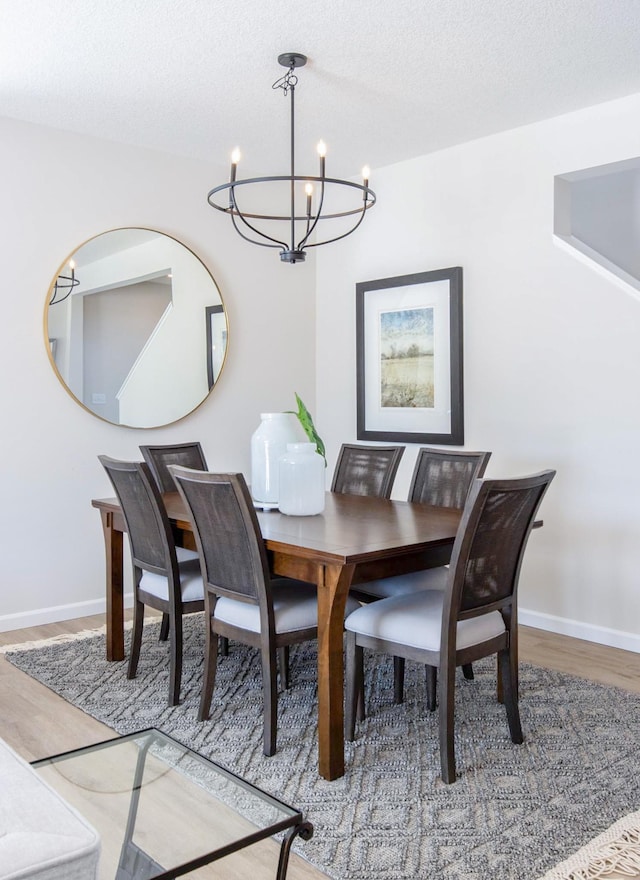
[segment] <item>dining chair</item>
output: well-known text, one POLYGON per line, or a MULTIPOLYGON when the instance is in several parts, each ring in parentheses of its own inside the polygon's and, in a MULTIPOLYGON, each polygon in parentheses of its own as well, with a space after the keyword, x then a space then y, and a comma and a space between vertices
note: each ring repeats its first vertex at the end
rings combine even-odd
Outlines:
MULTIPOLYGON (((268 756, 275 754, 277 734, 277 693, 276 652, 285 647, 317 638, 317 590, 315 585, 286 578, 274 578, 270 576, 266 549, 250 493, 242 474, 217 474, 170 466, 170 471, 185 503, 196 539, 205 589, 205 610, 208 623, 205 650, 205 670, 198 718, 203 721, 209 717, 211 701, 215 685, 219 635, 235 639, 260 650, 262 667, 263 695, 263 752, 268 756)), ((353 599, 347 606, 347 614, 358 605, 353 599)))
MULTIPOLYGON (((463 510, 469 491, 474 480, 484 475, 491 453, 486 451, 449 450, 424 447, 419 450, 408 494, 408 502, 463 510)), ((351 593, 363 602, 429 589, 444 589, 447 581, 447 566, 439 565, 432 568, 408 574, 389 577, 360 584, 351 593)), ((404 662, 402 658, 395 658, 394 663, 395 698, 397 703, 402 703, 404 688, 404 662)), ((430 705, 435 709, 435 670, 427 668, 427 689, 430 705)), ((463 671, 465 678, 473 680, 473 664, 464 664, 463 671)))
POLYGON ((121 506, 127 528, 133 568, 134 612, 131 650, 127 676, 130 680, 136 677, 142 638, 145 605, 158 610, 168 619, 169 654, 170 658, 169 705, 179 704, 182 667, 182 615, 204 610, 204 589, 198 557, 179 561, 171 526, 156 482, 146 462, 119 461, 101 454, 99 459, 111 481, 121 506))
MULTIPOLYGON (((145 461, 149 467, 161 493, 176 492, 176 487, 167 465, 174 464, 201 470, 207 470, 207 464, 200 442, 188 442, 180 444, 150 445, 140 445, 139 448, 145 461)), ((189 548, 180 547, 178 543, 178 537, 174 534, 179 561, 198 558, 197 552, 189 548)), ((168 638, 169 626, 169 620, 168 615, 163 615, 159 637, 160 641, 164 641, 168 638)), ((225 655, 228 651, 228 646, 225 641, 220 648, 225 655)))
POLYGON ((357 713, 364 715, 363 648, 421 662, 439 670, 439 737, 442 780, 447 784, 455 781, 454 719, 455 671, 457 666, 497 653, 502 690, 511 739, 515 744, 523 741, 518 705, 517 604, 517 587, 523 556, 536 513, 555 472, 549 470, 522 478, 476 480, 470 490, 454 545, 445 590, 427 590, 397 595, 362 606, 347 617, 347 676, 346 737, 354 740, 357 713))
POLYGON ((336 493, 389 498, 400 460, 404 452, 405 446, 370 446, 355 444, 342 444, 332 479, 331 491, 336 493))

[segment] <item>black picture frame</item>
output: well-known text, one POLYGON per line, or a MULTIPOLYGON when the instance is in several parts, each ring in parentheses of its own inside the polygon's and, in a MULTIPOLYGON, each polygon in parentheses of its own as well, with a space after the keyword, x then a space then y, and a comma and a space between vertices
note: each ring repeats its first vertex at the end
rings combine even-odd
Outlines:
POLYGON ((461 266, 441 269, 358 283, 356 287, 357 434, 357 439, 441 445, 464 445, 463 352, 463 274, 461 266))

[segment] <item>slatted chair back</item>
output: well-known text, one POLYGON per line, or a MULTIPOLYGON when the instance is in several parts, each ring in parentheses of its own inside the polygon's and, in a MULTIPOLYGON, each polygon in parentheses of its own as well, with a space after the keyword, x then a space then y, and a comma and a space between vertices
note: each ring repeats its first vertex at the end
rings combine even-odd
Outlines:
POLYGON ((202 447, 199 442, 165 445, 143 445, 139 447, 145 461, 149 467, 159 488, 161 493, 176 492, 176 486, 168 469, 169 465, 176 465, 203 471, 207 471, 207 465, 202 447))
POLYGON ((413 502, 463 510, 470 488, 474 480, 484 475, 491 453, 487 452, 458 451, 434 449, 425 447, 419 450, 410 487, 408 501, 413 502))
POLYGON ((336 493, 386 498, 390 497, 398 466, 404 452, 405 446, 369 446, 354 444, 343 444, 339 454, 332 482, 331 491, 336 493))
POLYGON ((170 472, 189 512, 207 587, 218 595, 262 605, 268 602, 269 572, 265 546, 247 485, 242 474, 218 474, 198 471, 171 465, 170 472))
POLYGON ((120 461, 101 454, 99 459, 111 481, 121 506, 127 529, 133 564, 150 571, 169 577, 177 572, 176 552, 170 524, 155 481, 147 464, 143 462, 120 461))
POLYGON ((454 638, 458 620, 497 610, 508 620, 515 606, 520 568, 528 539, 538 508, 555 474, 555 470, 547 470, 529 477, 498 480, 492 479, 475 481, 470 492, 453 549, 450 568, 450 587, 445 604, 444 620, 448 620, 448 634, 454 638))

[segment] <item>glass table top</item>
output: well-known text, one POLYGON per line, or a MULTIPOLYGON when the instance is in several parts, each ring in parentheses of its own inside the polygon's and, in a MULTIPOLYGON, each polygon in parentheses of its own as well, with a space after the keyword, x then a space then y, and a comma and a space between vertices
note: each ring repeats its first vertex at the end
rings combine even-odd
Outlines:
POLYGON ((49 784, 96 828, 101 838, 100 880, 149 880, 179 876, 283 830, 296 827, 303 822, 301 813, 155 729, 148 729, 69 752, 36 761, 31 764, 49 784))

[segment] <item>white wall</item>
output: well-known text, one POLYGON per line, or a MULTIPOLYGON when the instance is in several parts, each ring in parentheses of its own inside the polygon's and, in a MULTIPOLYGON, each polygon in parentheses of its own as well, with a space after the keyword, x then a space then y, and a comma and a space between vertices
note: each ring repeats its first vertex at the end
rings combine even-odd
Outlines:
MULTIPOLYGON (((640 294, 556 245, 552 236, 554 175, 640 155, 640 99, 640 94, 374 171, 370 181, 380 201, 354 237, 319 252, 317 272, 317 425, 327 444, 330 468, 341 442, 356 440, 355 324, 355 282, 457 265, 464 269, 465 397, 466 447, 493 451, 486 476, 519 475, 551 467, 558 472, 543 505, 544 528, 531 536, 521 580, 521 621, 545 628, 640 651, 640 468, 636 466, 640 431, 640 294)), ((418 447, 409 447, 401 465, 393 497, 405 498, 418 447)))
POLYGON ((225 179, 228 169, 0 118, 0 229, 3 247, 3 343, 0 353, 0 460, 2 469, 0 515, 0 631, 100 611, 104 602, 104 553, 99 515, 90 505, 92 498, 114 495, 96 457, 100 452, 123 458, 139 458, 139 443, 200 440, 212 469, 248 471, 250 435, 259 423, 259 412, 292 409, 295 390, 314 407, 314 261, 292 267, 280 263, 277 252, 248 245, 227 226, 226 218, 206 205, 206 193, 216 181, 225 179), (106 424, 80 408, 63 389, 49 365, 42 329, 46 295, 54 274, 66 255, 92 236, 109 229, 129 226, 154 228, 181 240, 203 260, 219 285, 229 316, 229 352, 225 369, 211 396, 189 417, 164 429, 136 430, 106 424))

